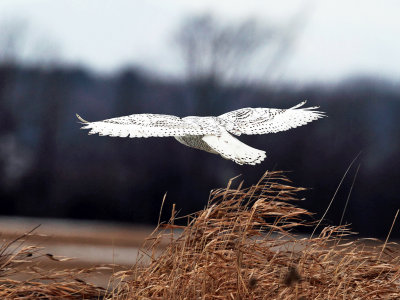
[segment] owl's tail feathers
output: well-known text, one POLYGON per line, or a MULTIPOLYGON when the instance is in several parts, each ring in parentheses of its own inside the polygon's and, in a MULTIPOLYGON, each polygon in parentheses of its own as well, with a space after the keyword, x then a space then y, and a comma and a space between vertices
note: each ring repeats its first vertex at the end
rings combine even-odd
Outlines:
POLYGON ((210 147, 220 154, 223 158, 231 160, 241 165, 245 164, 254 165, 262 162, 266 157, 265 151, 259 150, 251 147, 243 143, 237 139, 226 132, 221 135, 222 136, 207 135, 202 138, 210 147))
POLYGON ((80 122, 78 123, 85 124, 89 123, 89 122, 85 120, 76 113, 76 116, 80 122))

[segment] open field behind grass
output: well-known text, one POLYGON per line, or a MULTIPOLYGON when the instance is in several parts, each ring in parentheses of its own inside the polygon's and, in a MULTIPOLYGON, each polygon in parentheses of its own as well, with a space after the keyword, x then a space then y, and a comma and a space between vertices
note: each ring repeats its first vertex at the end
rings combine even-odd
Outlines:
POLYGON ((49 252, 59 256, 76 257, 78 263, 86 264, 107 263, 113 263, 125 265, 132 265, 135 261, 138 248, 142 245, 148 235, 155 229, 150 227, 90 221, 79 221, 48 219, 11 217, 0 217, 0 233, 2 238, 10 240, 18 237, 40 225, 40 226, 31 233, 27 242, 30 244, 43 247, 49 252))
POLYGON ((42 220, 39 228, 27 235, 18 236, 38 225, 38 220, 4 218, 0 220, 0 226, 4 243, 0 250, 0 298, 41 299, 96 299, 100 298, 125 299, 400 299, 400 249, 397 244, 370 240, 356 240, 347 227, 321 226, 312 237, 293 235, 292 230, 299 226, 315 226, 304 221, 311 213, 296 206, 296 195, 305 189, 295 187, 279 172, 269 172, 256 184, 248 188, 232 188, 230 182, 227 188, 214 190, 206 208, 190 217, 188 226, 176 226, 174 212, 168 224, 161 224, 154 232, 149 228, 140 228, 114 224, 42 220), (70 261, 62 256, 77 258, 70 261))
MULTIPOLYGON (((90 282, 103 287, 107 287, 110 277, 113 273, 124 269, 128 269, 136 262, 139 249, 154 229, 150 227, 91 221, 84 221, 49 219, 14 217, 4 217, 0 218, 0 237, 3 242, 17 239, 34 228, 37 228, 25 238, 23 246, 41 247, 42 258, 36 260, 42 269, 47 270, 84 269, 102 265, 112 265, 112 267, 100 270, 88 277, 90 282), (68 260, 58 261, 64 258, 73 258, 68 260)), ((13 278, 25 279, 28 277, 17 273, 13 278)))

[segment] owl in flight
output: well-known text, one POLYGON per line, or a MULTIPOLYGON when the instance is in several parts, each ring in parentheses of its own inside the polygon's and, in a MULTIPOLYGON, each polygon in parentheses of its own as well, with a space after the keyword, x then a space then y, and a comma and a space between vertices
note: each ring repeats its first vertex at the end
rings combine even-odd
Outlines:
POLYGON ((85 125, 81 129, 90 129, 89 134, 98 134, 103 136, 122 137, 173 137, 179 142, 185 145, 212 153, 219 154, 225 159, 229 159, 241 165, 245 164, 254 165, 263 161, 266 156, 265 152, 246 145, 231 135, 238 135, 245 134, 249 135, 274 133, 301 126, 325 116, 323 112, 317 111, 318 107, 299 108, 307 102, 305 101, 289 109, 257 108, 244 108, 236 110, 217 116, 210 116, 206 117, 192 116, 181 118, 173 115, 153 114, 136 114, 92 122, 86 121, 77 115, 78 120, 85 125))

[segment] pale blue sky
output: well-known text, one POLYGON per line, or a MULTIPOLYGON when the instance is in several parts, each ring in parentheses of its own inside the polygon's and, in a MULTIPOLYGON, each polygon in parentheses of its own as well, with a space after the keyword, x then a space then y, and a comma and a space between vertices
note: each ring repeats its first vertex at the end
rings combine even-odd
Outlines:
MULTIPOLYGON (((79 64, 101 72, 114 72, 124 66, 138 64, 152 72, 180 76, 183 71, 182 63, 172 41, 173 33, 185 17, 203 12, 210 12, 223 20, 235 21, 252 17, 271 23, 283 24, 306 7, 308 19, 291 54, 279 70, 279 78, 298 82, 340 80, 349 76, 360 74, 381 76, 400 82, 400 1, 392 0, 336 0, 314 1, 286 0, 277 1, 263 0, 244 1, 224 0, 163 0, 157 1, 117 0, 0 0, 0 20, 23 19, 29 24, 27 44, 53 42, 55 46, 50 47, 59 59, 65 63, 79 64)), ((37 54, 37 50, 28 52, 31 57, 37 54)))

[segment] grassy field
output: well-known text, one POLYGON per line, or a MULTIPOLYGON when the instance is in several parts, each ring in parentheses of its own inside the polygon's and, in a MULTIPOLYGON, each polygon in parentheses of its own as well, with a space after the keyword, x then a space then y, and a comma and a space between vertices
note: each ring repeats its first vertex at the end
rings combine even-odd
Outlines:
MULTIPOLYGON (((291 182, 279 172, 269 172, 264 175, 257 184, 247 188, 231 188, 231 181, 225 189, 214 190, 205 209, 185 218, 187 226, 175 226, 177 217, 173 209, 169 223, 160 225, 151 233, 145 229, 141 238, 148 237, 134 258, 134 262, 121 265, 110 264, 78 266, 74 268, 42 267, 50 261, 55 265, 65 266, 69 259, 55 256, 43 249, 28 244, 34 237, 34 231, 3 243, 0 253, 0 298, 25 299, 238 299, 400 299, 400 275, 399 248, 396 244, 371 240, 355 240, 347 227, 323 226, 323 221, 313 236, 298 236, 292 233, 297 226, 317 226, 307 221, 311 213, 296 206, 297 194, 304 189, 292 186, 291 182), (100 275, 107 278, 108 284, 99 284, 95 279, 100 275)), ((105 246, 98 243, 95 247, 105 246)))

